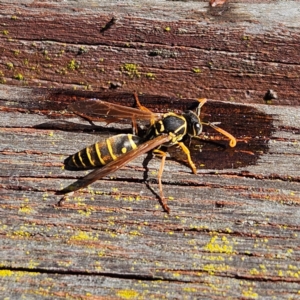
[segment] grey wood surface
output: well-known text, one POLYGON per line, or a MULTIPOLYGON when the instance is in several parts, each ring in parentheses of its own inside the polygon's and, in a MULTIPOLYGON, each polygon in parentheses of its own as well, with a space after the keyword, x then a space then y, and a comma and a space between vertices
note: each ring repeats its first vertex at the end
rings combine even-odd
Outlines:
POLYGON ((299 208, 300 198, 299 135, 300 131, 299 86, 299 1, 228 1, 222 6, 211 9, 207 1, 4 1, 0 3, 0 282, 0 295, 10 299, 294 299, 300 298, 299 208), (175 149, 168 158, 163 176, 163 186, 171 211, 170 216, 163 212, 156 196, 157 190, 156 177, 160 162, 159 158, 140 157, 121 170, 93 184, 59 206, 57 192, 87 173, 63 170, 63 159, 84 147, 130 127, 118 124, 96 127, 64 110, 68 104, 55 91, 35 88, 39 86, 72 89, 76 95, 82 89, 131 105, 133 91, 139 92, 141 101, 153 110, 184 109, 196 98, 206 97, 211 100, 203 107, 202 118, 214 122, 221 122, 220 126, 238 138, 237 148, 229 149, 228 142, 205 126, 203 138, 206 142, 197 141, 190 145, 192 156, 198 168, 197 176, 191 173, 180 153, 175 149), (276 99, 264 98, 269 88, 278 94, 276 99))
MULTIPOLYGON (((93 299, 112 298, 116 299, 141 298, 241 298, 245 299, 258 298, 270 299, 276 297, 297 299, 299 291, 299 210, 300 196, 299 137, 299 109, 281 106, 253 105, 259 112, 263 112, 272 118, 273 133, 267 141, 269 149, 260 156, 254 165, 221 169, 207 169, 199 167, 198 175, 193 175, 185 165, 171 159, 167 161, 163 178, 164 188, 171 210, 170 216, 164 213, 155 196, 143 181, 144 176, 143 157, 137 159, 125 168, 99 181, 68 200, 61 206, 56 206, 61 197, 54 194, 87 172, 73 172, 62 169, 62 163, 65 157, 94 142, 113 133, 103 130, 97 133, 54 129, 45 125, 69 122, 89 127, 86 121, 76 117, 54 116, 51 110, 24 111, 25 104, 37 101, 37 90, 2 86, 0 91, 1 107, 0 116, 1 144, 0 158, 1 230, 1 263, 0 278, 3 294, 15 298, 23 296, 30 298, 80 298, 93 299)), ((160 159, 152 159, 148 164, 147 181, 155 180, 160 159)), ((151 183, 152 190, 157 190, 157 184, 151 183)))

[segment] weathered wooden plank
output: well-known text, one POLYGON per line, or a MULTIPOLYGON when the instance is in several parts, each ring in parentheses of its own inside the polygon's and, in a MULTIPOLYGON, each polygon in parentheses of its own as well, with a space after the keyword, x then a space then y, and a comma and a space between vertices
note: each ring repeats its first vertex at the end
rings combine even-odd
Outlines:
POLYGON ((8 84, 75 87, 79 89, 118 89, 122 91, 137 91, 151 94, 170 95, 178 97, 194 97, 200 95, 214 99, 250 103, 265 103, 264 96, 269 89, 273 89, 279 97, 272 102, 279 104, 299 104, 299 53, 298 49, 299 39, 298 1, 280 1, 275 4, 262 1, 236 2, 230 1, 225 8, 211 8, 206 1, 143 1, 126 3, 118 1, 84 2, 75 5, 73 1, 65 1, 63 5, 54 2, 44 3, 36 2, 24 5, 18 0, 15 5, 8 1, 2 1, 3 10, 0 19, 0 27, 3 37, 0 41, 2 52, 0 80, 8 84), (113 19, 117 20, 106 31, 102 29, 113 19))
MULTIPOLYGON (((152 191, 145 184, 144 156, 138 159, 125 168, 100 181, 58 206, 59 197, 54 193, 86 173, 62 170, 62 162, 66 156, 91 143, 114 133, 108 130, 100 130, 94 135, 91 131, 79 132, 90 127, 84 120, 73 116, 69 119, 57 112, 46 109, 48 96, 36 104, 41 110, 29 110, 29 103, 37 101, 46 90, 27 89, 3 87, 0 93, 1 108, 0 113, 0 165, 1 260, 0 282, 5 295, 45 298, 66 296, 99 299, 150 298, 194 298, 201 299, 226 297, 231 298, 297 298, 299 291, 299 238, 300 168, 297 163, 299 159, 299 107, 253 105, 257 110, 248 124, 247 136, 249 145, 256 138, 251 135, 265 113, 273 131, 269 136, 261 136, 257 143, 268 143, 254 164, 220 169, 200 168, 198 175, 193 175, 185 165, 171 159, 167 162, 163 178, 164 187, 171 209, 171 215, 164 214, 155 196, 157 185, 151 182, 152 191), (78 125, 72 132, 59 126, 68 121, 78 125)), ((159 162, 157 158, 148 163, 147 181, 155 180, 159 162)), ((229 119, 228 123, 234 120, 238 137, 243 144, 243 127, 238 125, 245 118, 229 119)), ((205 111, 213 115, 214 106, 205 111)))
POLYGON ((171 215, 164 214, 156 198, 157 186, 155 182, 160 159, 153 159, 148 163, 144 156, 57 206, 59 198, 54 193, 86 173, 62 170, 62 162, 66 156, 95 141, 124 129, 123 125, 96 128, 66 112, 68 96, 51 92, 0 86, 0 265, 0 290, 3 297, 39 299, 67 298, 96 299, 161 299, 256 299, 297 299, 299 295, 299 194, 299 134, 300 130, 299 91, 299 1, 228 1, 222 7, 210 8, 207 1, 60 1, 1 1, 0 12, 0 82, 11 85, 72 87, 99 91, 99 95, 124 104, 132 104, 132 91, 144 92, 140 100, 152 109, 185 109, 191 101, 185 97, 207 97, 231 102, 209 102, 203 108, 202 117, 220 124, 239 139, 235 149, 227 149, 227 141, 220 141, 218 135, 205 128, 206 139, 214 141, 222 146, 198 141, 189 147, 199 170, 197 175, 192 174, 177 151, 171 151, 172 158, 167 161, 163 178, 164 191, 171 208, 171 215), (268 89, 273 89, 278 95, 277 99, 263 99, 268 89), (292 106, 254 105, 265 102, 292 106), (250 106, 237 105, 236 102, 252 103, 250 106), (125 94, 108 93, 116 89, 125 94), (152 190, 143 182, 147 178, 152 190))

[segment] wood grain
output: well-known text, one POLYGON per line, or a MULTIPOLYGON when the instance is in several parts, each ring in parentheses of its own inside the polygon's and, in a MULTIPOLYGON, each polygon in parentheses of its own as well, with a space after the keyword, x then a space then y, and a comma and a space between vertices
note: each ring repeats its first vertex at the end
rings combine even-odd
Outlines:
POLYGON ((0 234, 0 294, 9 299, 152 299, 298 299, 300 290, 299 221, 300 186, 299 147, 300 120, 299 97, 299 1, 227 1, 221 6, 211 7, 208 1, 27 1, 3 0, 0 5, 0 234), (205 126, 201 141, 191 142, 190 149, 198 170, 198 175, 192 174, 180 152, 174 149, 170 153, 163 176, 163 186, 171 211, 170 215, 165 214, 158 202, 156 178, 160 160, 149 155, 140 157, 121 170, 95 183, 58 207, 59 197, 54 194, 86 173, 62 169, 64 159, 89 144, 117 133, 132 130, 127 124, 92 125, 68 111, 68 103, 95 96, 125 105, 133 105, 133 91, 139 92, 141 102, 154 111, 183 110, 189 107, 197 97, 206 97, 211 100, 202 108, 202 120, 221 122, 220 126, 238 138, 237 148, 229 149, 228 142, 205 126), (278 97, 273 99, 265 96, 270 88, 278 97))
POLYGON ((2 57, 0 64, 1 68, 1 82, 9 84, 51 87, 62 87, 97 90, 104 89, 114 89, 180 97, 205 97, 220 100, 248 103, 265 103, 264 97, 270 88, 277 93, 277 99, 273 99, 273 103, 298 105, 300 61, 298 48, 299 36, 299 19, 297 13, 299 1, 277 1, 276 3, 264 1, 230 1, 219 7, 210 7, 208 1, 143 1, 126 3, 122 1, 82 1, 76 4, 72 1, 57 2, 53 1, 35 1, 31 3, 17 1, 18 5, 8 1, 2 1, 2 13, 0 17, 0 28, 2 35, 0 42, 2 57))
MULTIPOLYGON (((0 91, 1 107, 1 149, 0 153, 1 169, 1 278, 3 292, 8 295, 34 295, 41 298, 78 297, 95 299, 110 298, 201 298, 203 294, 213 298, 250 298, 279 296, 297 298, 299 287, 299 206, 300 202, 299 133, 299 109, 281 106, 251 105, 259 112, 272 118, 273 133, 266 140, 262 136, 259 142, 269 144, 255 163, 242 167, 215 169, 199 168, 199 173, 194 176, 186 166, 171 159, 167 162, 163 178, 164 188, 171 210, 171 215, 164 214, 156 198, 157 186, 154 182, 159 165, 159 159, 153 159, 146 165, 149 171, 145 171, 144 156, 136 160, 123 169, 100 181, 58 206, 59 197, 55 193, 86 173, 67 171, 61 168, 64 158, 89 144, 113 134, 113 128, 99 131, 95 136, 92 131, 82 132, 77 126, 73 131, 61 129, 45 128, 45 124, 62 124, 72 122, 86 129, 90 126, 82 118, 61 116, 53 120, 53 111, 25 111, 24 106, 34 102, 41 107, 43 102, 35 102, 49 90, 16 88, 2 86, 0 91), (150 189, 144 184, 145 172, 150 189)), ((238 123, 236 132, 243 136, 238 123)))

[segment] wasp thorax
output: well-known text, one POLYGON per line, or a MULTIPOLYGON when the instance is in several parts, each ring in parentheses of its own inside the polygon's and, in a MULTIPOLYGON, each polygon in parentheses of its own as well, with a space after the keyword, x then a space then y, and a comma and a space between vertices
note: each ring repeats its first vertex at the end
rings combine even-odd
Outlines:
POLYGON ((198 136, 202 131, 202 125, 199 118, 196 113, 195 113, 192 111, 187 111, 182 115, 185 117, 187 124, 187 134, 191 136, 198 136))

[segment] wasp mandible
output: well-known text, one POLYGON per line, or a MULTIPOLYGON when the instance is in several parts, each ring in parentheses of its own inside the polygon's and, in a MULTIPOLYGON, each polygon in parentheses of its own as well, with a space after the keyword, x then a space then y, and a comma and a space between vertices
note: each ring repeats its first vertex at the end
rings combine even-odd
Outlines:
POLYGON ((98 167, 96 169, 78 181, 70 185, 61 191, 63 194, 75 191, 79 189, 87 186, 99 179, 119 169, 137 157, 147 152, 152 151, 156 155, 161 157, 161 165, 158 173, 159 197, 163 208, 167 213, 171 212, 163 195, 162 182, 162 177, 167 153, 161 150, 162 146, 167 147, 178 145, 186 155, 190 167, 193 173, 197 174, 197 169, 191 158, 190 152, 188 148, 182 141, 187 136, 192 137, 198 137, 202 131, 203 125, 209 126, 225 136, 230 140, 229 145, 234 148, 236 144, 236 139, 230 134, 224 130, 209 122, 204 123, 200 119, 200 115, 201 107, 206 103, 207 99, 198 99, 199 103, 195 111, 188 110, 178 114, 171 112, 163 114, 153 112, 141 104, 136 93, 134 94, 137 108, 128 107, 103 101, 96 99, 91 99, 71 104, 69 108, 78 115, 90 121, 105 121, 109 123, 125 119, 131 120, 133 125, 133 134, 121 134, 113 136, 85 148, 65 160, 65 165, 70 168, 77 169, 85 169, 93 167, 98 167), (138 135, 137 120, 146 120, 150 121, 148 128, 143 135, 138 135))

